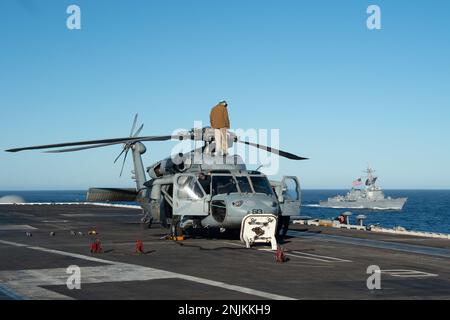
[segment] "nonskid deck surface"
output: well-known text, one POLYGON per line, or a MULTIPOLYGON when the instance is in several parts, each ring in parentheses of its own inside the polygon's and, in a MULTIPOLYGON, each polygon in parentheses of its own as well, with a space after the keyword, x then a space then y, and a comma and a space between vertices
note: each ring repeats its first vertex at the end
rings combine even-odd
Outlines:
POLYGON ((283 246, 289 259, 287 263, 276 263, 274 252, 268 251, 268 247, 247 250, 238 239, 229 238, 211 239, 188 239, 182 242, 161 240, 167 233, 166 229, 156 226, 151 229, 143 228, 139 223, 141 211, 130 208, 119 208, 84 205, 44 205, 28 206, 0 205, 0 299, 184 299, 188 300, 265 299, 450 299, 450 241, 402 236, 378 234, 360 231, 315 227, 293 226, 283 246), (367 285, 367 267, 377 265, 382 269, 380 290, 368 290, 367 285), (66 283, 69 276, 66 269, 73 265, 79 266, 81 271, 81 290, 68 290, 66 283), (87 232, 94 229, 98 232, 104 253, 91 255, 89 245, 93 238, 87 232), (144 242, 144 255, 134 254, 136 239, 144 242), (25 236, 28 231, 32 237, 25 236))

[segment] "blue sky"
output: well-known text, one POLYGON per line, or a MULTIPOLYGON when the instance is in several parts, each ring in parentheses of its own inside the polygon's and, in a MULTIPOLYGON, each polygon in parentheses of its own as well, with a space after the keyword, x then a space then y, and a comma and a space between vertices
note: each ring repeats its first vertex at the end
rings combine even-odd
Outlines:
MULTIPOLYGON (((282 149, 312 158, 302 163, 282 159, 280 175, 298 175, 304 188, 347 188, 369 163, 378 170, 383 188, 450 188, 449 110, 450 106, 450 2, 444 0, 426 1, 345 1, 189 0, 185 1, 27 0, 1 0, 0 5, 0 96, 1 126, 0 149, 38 144, 124 136, 128 134, 134 113, 138 113, 145 124, 144 135, 169 134, 176 128, 191 128, 195 120, 208 121, 210 107, 223 98, 228 100, 232 126, 236 128, 280 128, 282 149), (71 4, 80 5, 82 14, 82 30, 69 31, 66 27, 66 7, 71 4), (382 14, 382 30, 371 31, 366 28, 366 9, 369 4, 379 4, 382 14)), ((51 155, 35 152, 12 154, 0 152, 0 190, 44 189, 81 189, 93 186, 133 186, 128 174, 119 179, 120 166, 112 163, 121 146, 61 155, 51 155)), ((144 159, 147 166, 168 154, 176 142, 146 144, 149 150, 144 159)))

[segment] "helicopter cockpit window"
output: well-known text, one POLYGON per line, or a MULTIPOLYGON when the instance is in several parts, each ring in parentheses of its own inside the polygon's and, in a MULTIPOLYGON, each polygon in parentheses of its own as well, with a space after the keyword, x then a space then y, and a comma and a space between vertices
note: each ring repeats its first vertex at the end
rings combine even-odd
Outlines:
POLYGON ((210 195, 211 193, 211 177, 210 175, 200 174, 198 178, 198 181, 202 187, 204 191, 207 195, 210 195))
POLYGON ((204 197, 203 191, 195 178, 191 176, 180 176, 177 181, 178 187, 177 197, 180 199, 191 200, 198 200, 204 197))
POLYGON ((253 184, 253 187, 256 193, 263 193, 269 195, 273 195, 273 191, 271 186, 267 178, 266 177, 262 177, 252 176, 250 178, 253 184))
POLYGON ((225 176, 213 176, 212 179, 212 189, 213 195, 222 194, 237 193, 238 191, 236 184, 236 182, 233 177, 234 176, 227 176, 223 175, 225 176))
POLYGON ((247 177, 243 176, 237 176, 236 179, 238 183, 240 191, 243 193, 253 193, 253 191, 251 187, 251 185, 247 177))

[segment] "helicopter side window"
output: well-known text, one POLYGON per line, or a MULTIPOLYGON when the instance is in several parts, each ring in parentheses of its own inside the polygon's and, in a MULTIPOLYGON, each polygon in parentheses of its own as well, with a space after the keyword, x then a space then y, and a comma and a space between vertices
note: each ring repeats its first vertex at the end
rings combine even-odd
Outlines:
POLYGON ((178 188, 177 196, 179 199, 192 200, 199 200, 204 197, 203 191, 202 190, 200 186, 197 182, 195 178, 191 176, 182 176, 177 179, 178 188))
POLYGON ((253 193, 253 191, 250 183, 247 177, 243 176, 237 176, 236 179, 238 183, 240 189, 242 193, 253 193))
POLYGON ((238 191, 236 184, 236 182, 232 176, 228 176, 213 176, 212 181, 212 190, 213 194, 212 195, 222 194, 237 193, 238 191))
POLYGON ((263 193, 269 195, 273 195, 273 191, 271 186, 269 182, 266 177, 260 177, 262 176, 256 177, 258 176, 253 176, 250 178, 253 184, 253 187, 256 193, 263 193))
POLYGON ((296 181, 292 179, 288 179, 286 182, 286 188, 283 192, 283 195, 286 199, 294 201, 298 200, 298 196, 297 185, 296 181))

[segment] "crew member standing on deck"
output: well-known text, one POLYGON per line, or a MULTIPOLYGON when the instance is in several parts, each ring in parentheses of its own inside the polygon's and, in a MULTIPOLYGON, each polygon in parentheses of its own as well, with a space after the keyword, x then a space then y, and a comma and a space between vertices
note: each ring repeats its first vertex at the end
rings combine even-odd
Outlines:
POLYGON ((228 105, 226 101, 220 101, 216 106, 211 109, 210 117, 211 127, 215 129, 216 155, 227 155, 228 151, 228 140, 227 131, 230 127, 230 124, 227 107, 228 105))

